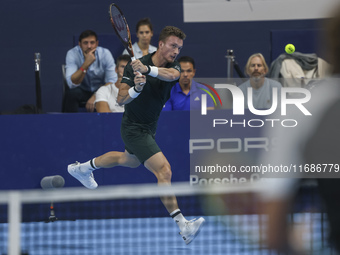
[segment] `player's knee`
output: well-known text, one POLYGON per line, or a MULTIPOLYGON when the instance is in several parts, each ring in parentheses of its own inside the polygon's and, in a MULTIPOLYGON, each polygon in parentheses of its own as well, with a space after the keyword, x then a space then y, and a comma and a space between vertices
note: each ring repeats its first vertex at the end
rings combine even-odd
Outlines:
POLYGON ((138 167, 140 164, 139 160, 137 158, 130 156, 132 155, 127 155, 127 153, 125 152, 123 153, 121 153, 118 161, 119 163, 119 165, 127 167, 134 168, 138 167))
POLYGON ((163 182, 171 182, 172 175, 171 166, 167 163, 165 164, 164 164, 162 168, 161 169, 161 170, 158 175, 158 179, 163 182))
POLYGON ((137 160, 135 160, 131 162, 129 166, 131 168, 138 168, 136 167, 140 166, 140 162, 137 160))
POLYGON ((137 168, 140 164, 140 162, 138 160, 130 158, 124 158, 123 163, 122 161, 122 166, 124 166, 132 168, 137 168))

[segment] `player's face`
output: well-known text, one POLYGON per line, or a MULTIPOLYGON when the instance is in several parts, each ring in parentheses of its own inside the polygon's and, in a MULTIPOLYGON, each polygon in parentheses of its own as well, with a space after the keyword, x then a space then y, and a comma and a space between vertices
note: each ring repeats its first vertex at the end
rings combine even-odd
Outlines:
POLYGON ((97 48, 98 44, 98 41, 97 41, 95 36, 88 36, 90 37, 83 38, 79 44, 80 47, 84 53, 87 53, 92 50, 96 48, 97 48))
POLYGON ((183 40, 175 36, 169 36, 166 40, 165 42, 161 41, 159 43, 159 47, 160 53, 164 59, 168 62, 174 62, 174 61, 180 52, 183 46, 183 40))
POLYGON ((261 59, 262 58, 260 58, 256 56, 251 59, 249 68, 248 69, 248 75, 252 78, 259 78, 264 77, 265 73, 266 75, 266 70, 261 59))
POLYGON ((121 60, 118 64, 117 66, 116 64, 116 71, 119 78, 122 78, 123 77, 124 69, 128 62, 124 60, 121 60))
POLYGON ((149 45, 151 41, 151 39, 153 35, 153 33, 148 25, 141 25, 138 30, 137 35, 137 36, 139 40, 142 44, 147 44, 149 45))
POLYGON ((182 62, 180 63, 181 67, 181 73, 180 77, 179 82, 181 85, 186 86, 191 85, 192 80, 195 75, 195 71, 196 71, 193 67, 192 63, 188 62, 182 62))

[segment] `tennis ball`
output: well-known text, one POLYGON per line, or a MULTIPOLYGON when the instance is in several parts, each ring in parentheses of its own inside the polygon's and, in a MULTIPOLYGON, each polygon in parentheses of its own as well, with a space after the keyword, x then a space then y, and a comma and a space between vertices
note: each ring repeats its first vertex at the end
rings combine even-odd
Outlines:
POLYGON ((295 52, 295 46, 292 44, 287 44, 285 47, 285 51, 289 54, 293 54, 291 53, 295 52))

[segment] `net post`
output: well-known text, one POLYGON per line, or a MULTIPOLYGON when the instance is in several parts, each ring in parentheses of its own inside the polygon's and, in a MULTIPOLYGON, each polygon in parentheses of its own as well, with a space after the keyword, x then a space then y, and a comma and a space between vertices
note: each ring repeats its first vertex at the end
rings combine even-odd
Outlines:
POLYGON ((14 191, 13 192, 9 192, 8 199, 8 226, 9 224, 8 233, 8 255, 17 255, 21 254, 21 233, 20 235, 21 229, 21 196, 20 192, 14 191))

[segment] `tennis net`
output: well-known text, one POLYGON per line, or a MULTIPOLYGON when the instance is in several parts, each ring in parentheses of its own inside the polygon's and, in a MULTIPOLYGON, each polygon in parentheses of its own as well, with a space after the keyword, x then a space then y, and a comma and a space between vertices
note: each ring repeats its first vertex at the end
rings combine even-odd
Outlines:
MULTIPOLYGON (((260 185, 244 184, 208 186, 206 187, 190 186, 186 183, 178 183, 168 187, 161 187, 154 185, 132 185, 99 187, 96 191, 83 188, 66 188, 54 190, 40 190, 0 192, 1 213, 0 234, 0 254, 16 255, 21 254, 37 255, 86 254, 106 255, 149 254, 153 255, 182 254, 208 255, 213 254, 277 254, 269 251, 266 245, 266 229, 267 217, 263 212, 259 195, 260 185), (186 245, 178 233, 179 229, 169 215, 158 197, 176 194, 181 211, 188 220, 202 216, 206 222, 201 232, 191 244, 186 245)), ((326 238, 328 230, 324 213, 314 186, 307 186, 299 193, 299 199, 290 217, 291 221, 297 226, 301 246, 310 254, 327 254, 320 252, 330 251, 326 238)))

